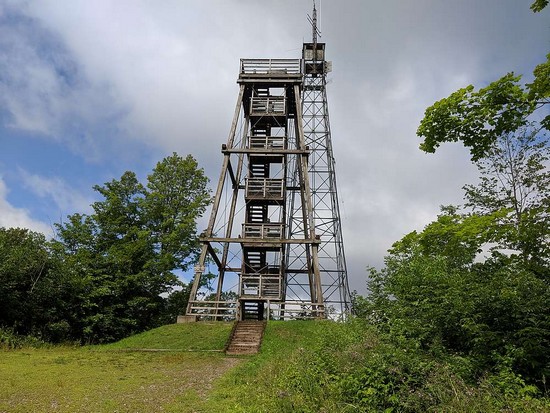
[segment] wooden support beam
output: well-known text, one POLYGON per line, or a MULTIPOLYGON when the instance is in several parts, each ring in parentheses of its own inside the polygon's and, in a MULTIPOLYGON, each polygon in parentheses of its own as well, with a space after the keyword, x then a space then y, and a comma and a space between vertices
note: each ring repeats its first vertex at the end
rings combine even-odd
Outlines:
POLYGON ((312 152, 309 150, 305 150, 295 149, 297 150, 290 149, 286 149, 268 150, 260 148, 261 149, 252 148, 254 149, 246 148, 230 148, 232 149, 227 148, 223 149, 222 147, 222 153, 226 154, 237 153, 249 154, 268 155, 284 155, 291 154, 304 155, 308 155, 312 152))
POLYGON ((233 170, 230 159, 228 159, 227 168, 228 172, 232 182, 232 188, 236 188, 238 184, 234 173, 233 170))
POLYGON ((216 251, 215 250, 211 245, 209 242, 207 243, 206 243, 208 251, 210 254, 210 255, 215 262, 218 267, 219 270, 222 270, 223 266, 217 255, 216 251))
POLYGON ((204 243, 210 243, 214 242, 225 243, 257 244, 273 245, 276 244, 306 244, 317 245, 321 244, 321 240, 319 238, 311 239, 273 239, 251 238, 223 238, 207 237, 203 237, 199 240, 204 243))

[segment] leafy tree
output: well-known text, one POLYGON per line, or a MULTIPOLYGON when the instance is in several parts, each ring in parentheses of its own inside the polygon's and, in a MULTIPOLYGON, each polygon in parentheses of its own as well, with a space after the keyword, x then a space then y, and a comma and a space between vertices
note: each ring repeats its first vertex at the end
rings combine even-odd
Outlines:
POLYGON ((494 144, 489 147, 485 156, 476 163, 480 174, 480 182, 476 185, 464 185, 466 206, 481 214, 493 214, 500 211, 505 213, 499 222, 499 237, 494 238, 501 248, 519 250, 525 260, 549 261, 549 256, 550 198, 550 174, 546 166, 550 158, 550 144, 546 136, 539 135, 533 128, 523 128, 516 133, 511 133, 500 136, 494 144))
POLYGON ((30 329, 27 322, 29 317, 30 303, 30 298, 37 285, 47 272, 48 258, 44 234, 33 232, 27 229, 15 228, 0 228, 0 325, 17 328, 19 333, 29 333, 30 329))
POLYGON ((63 256, 71 276, 83 282, 81 329, 83 341, 109 341, 153 327, 166 320, 168 308, 164 296, 170 293, 174 287, 182 285, 174 271, 185 270, 197 252, 196 220, 204 211, 210 200, 207 178, 191 156, 183 158, 175 154, 159 162, 149 177, 147 186, 142 185, 133 172, 125 172, 119 180, 114 180, 93 188, 104 198, 92 205, 94 212, 90 215, 73 214, 66 223, 57 225, 58 241, 54 242, 54 249, 63 256))
POLYGON ((547 169, 550 151, 547 138, 532 128, 521 128, 518 132, 503 135, 491 144, 476 163, 480 172, 479 184, 464 186, 467 214, 452 206, 442 207, 442 213, 421 232, 414 231, 395 243, 386 258, 386 267, 381 271, 371 270, 369 287, 371 294, 366 301, 357 300, 360 314, 379 326, 397 342, 416 342, 418 347, 436 354, 458 354, 471 364, 470 373, 474 379, 490 371, 507 376, 520 374, 529 382, 544 388, 544 379, 550 372, 550 260, 549 249, 550 175, 547 169), (486 245, 491 245, 489 259, 479 261, 478 255, 486 245))
POLYGON ((73 279, 65 276, 64 267, 56 258, 42 234, 19 228, 0 229, 0 325, 9 328, 17 334, 37 336, 48 341, 64 341, 79 338, 72 326, 78 316, 74 311, 78 306, 78 285, 73 279))
MULTIPOLYGON (((525 126, 529 123, 529 116, 536 110, 549 103, 550 93, 550 53, 546 62, 539 65, 534 70, 535 79, 532 84, 520 85, 521 76, 509 73, 486 87, 475 91, 474 86, 470 85, 453 93, 449 97, 442 99, 426 109, 425 113, 416 134, 424 139, 420 146, 423 151, 433 153, 444 142, 451 142, 462 141, 464 145, 470 149, 472 160, 477 161, 483 157, 500 136, 512 133, 525 126)), ((546 115, 540 123, 540 128, 550 130, 550 115, 546 115)))
POLYGON ((468 215, 461 218, 443 213, 436 223, 429 224, 422 233, 411 233, 395 244, 386 259, 386 265, 383 271, 371 271, 369 286, 371 293, 366 303, 361 301, 361 314, 389 335, 395 343, 407 346, 412 342, 419 348, 438 356, 445 353, 458 355, 468 359, 470 380, 486 373, 511 368, 513 372, 542 387, 544 378, 550 373, 550 289, 548 283, 537 274, 525 267, 522 262, 495 252, 492 257, 483 262, 475 262, 472 251, 482 244, 484 237, 464 237, 468 242, 460 244, 461 234, 484 234, 486 230, 479 220, 473 224, 468 215), (455 259, 461 250, 465 253, 464 261, 455 259), (458 251, 447 249, 446 245, 457 245, 458 251))
POLYGON ((157 267, 159 272, 171 271, 176 268, 185 271, 193 260, 199 246, 196 231, 196 221, 204 212, 211 199, 209 192, 205 190, 209 179, 198 169, 198 165, 195 159, 189 155, 185 158, 180 157, 175 153, 157 164, 152 174, 148 176, 147 190, 144 207, 146 212, 147 225, 151 232, 155 249, 158 253, 157 267))

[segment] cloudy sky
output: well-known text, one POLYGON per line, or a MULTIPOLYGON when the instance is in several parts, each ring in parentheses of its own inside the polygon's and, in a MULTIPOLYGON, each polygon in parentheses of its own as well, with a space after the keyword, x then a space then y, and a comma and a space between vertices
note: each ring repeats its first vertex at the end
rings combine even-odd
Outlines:
MULTIPOLYGON (((0 0, 0 227, 26 227, 52 235, 52 224, 75 212, 90 213, 90 203, 97 199, 91 186, 119 178, 124 171, 133 170, 143 180, 157 162, 173 152, 193 154, 215 184, 221 164, 220 145, 226 141, 238 91, 236 82, 240 58, 300 58, 302 41, 311 41, 311 31, 306 18, 312 7, 312 0, 93 0, 0 0)), ((448 144, 434 155, 420 153, 415 132, 426 107, 466 84, 483 86, 512 70, 529 81, 533 67, 550 51, 550 9, 534 15, 529 9, 532 0, 322 0, 320 5, 321 40, 327 43, 327 59, 334 61, 328 88, 331 125, 344 237, 351 288, 364 292, 367 266, 381 266, 385 252, 393 242, 414 229, 419 229, 435 218, 441 204, 462 203, 462 186, 476 180, 476 171, 469 162, 468 151, 458 144, 448 144)))

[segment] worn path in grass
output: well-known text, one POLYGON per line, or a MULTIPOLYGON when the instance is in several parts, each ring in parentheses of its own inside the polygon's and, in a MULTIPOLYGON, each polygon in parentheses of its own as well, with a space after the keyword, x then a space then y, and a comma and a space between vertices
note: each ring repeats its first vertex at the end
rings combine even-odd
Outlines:
POLYGON ((315 331, 325 323, 294 321, 284 322, 274 321, 268 323, 260 354, 238 358, 225 356, 222 351, 231 329, 232 323, 197 323, 166 326, 107 345, 82 347, 27 348, 14 351, 0 351, 0 412, 60 412, 64 413, 87 412, 151 413, 158 412, 189 413, 240 413, 281 411, 272 400, 279 400, 280 381, 291 360, 299 357, 301 350, 315 339, 315 331))
POLYGON ((223 323, 210 324, 198 324, 166 326, 107 346, 75 347, 59 347, 36 349, 26 349, 0 352, 0 412, 184 412, 202 412, 214 381, 243 360, 227 357, 221 352, 232 325, 223 323), (155 349, 164 351, 142 351, 155 349))

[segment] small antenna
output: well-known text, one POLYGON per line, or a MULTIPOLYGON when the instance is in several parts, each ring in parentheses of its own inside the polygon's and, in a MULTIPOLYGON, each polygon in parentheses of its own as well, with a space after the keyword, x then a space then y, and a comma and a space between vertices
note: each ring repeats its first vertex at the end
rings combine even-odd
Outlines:
POLYGON ((317 25, 317 12, 316 7, 315 0, 313 0, 313 10, 312 17, 308 14, 307 18, 309 22, 312 26, 312 37, 314 45, 316 46, 317 42, 317 36, 321 37, 321 33, 317 25))

